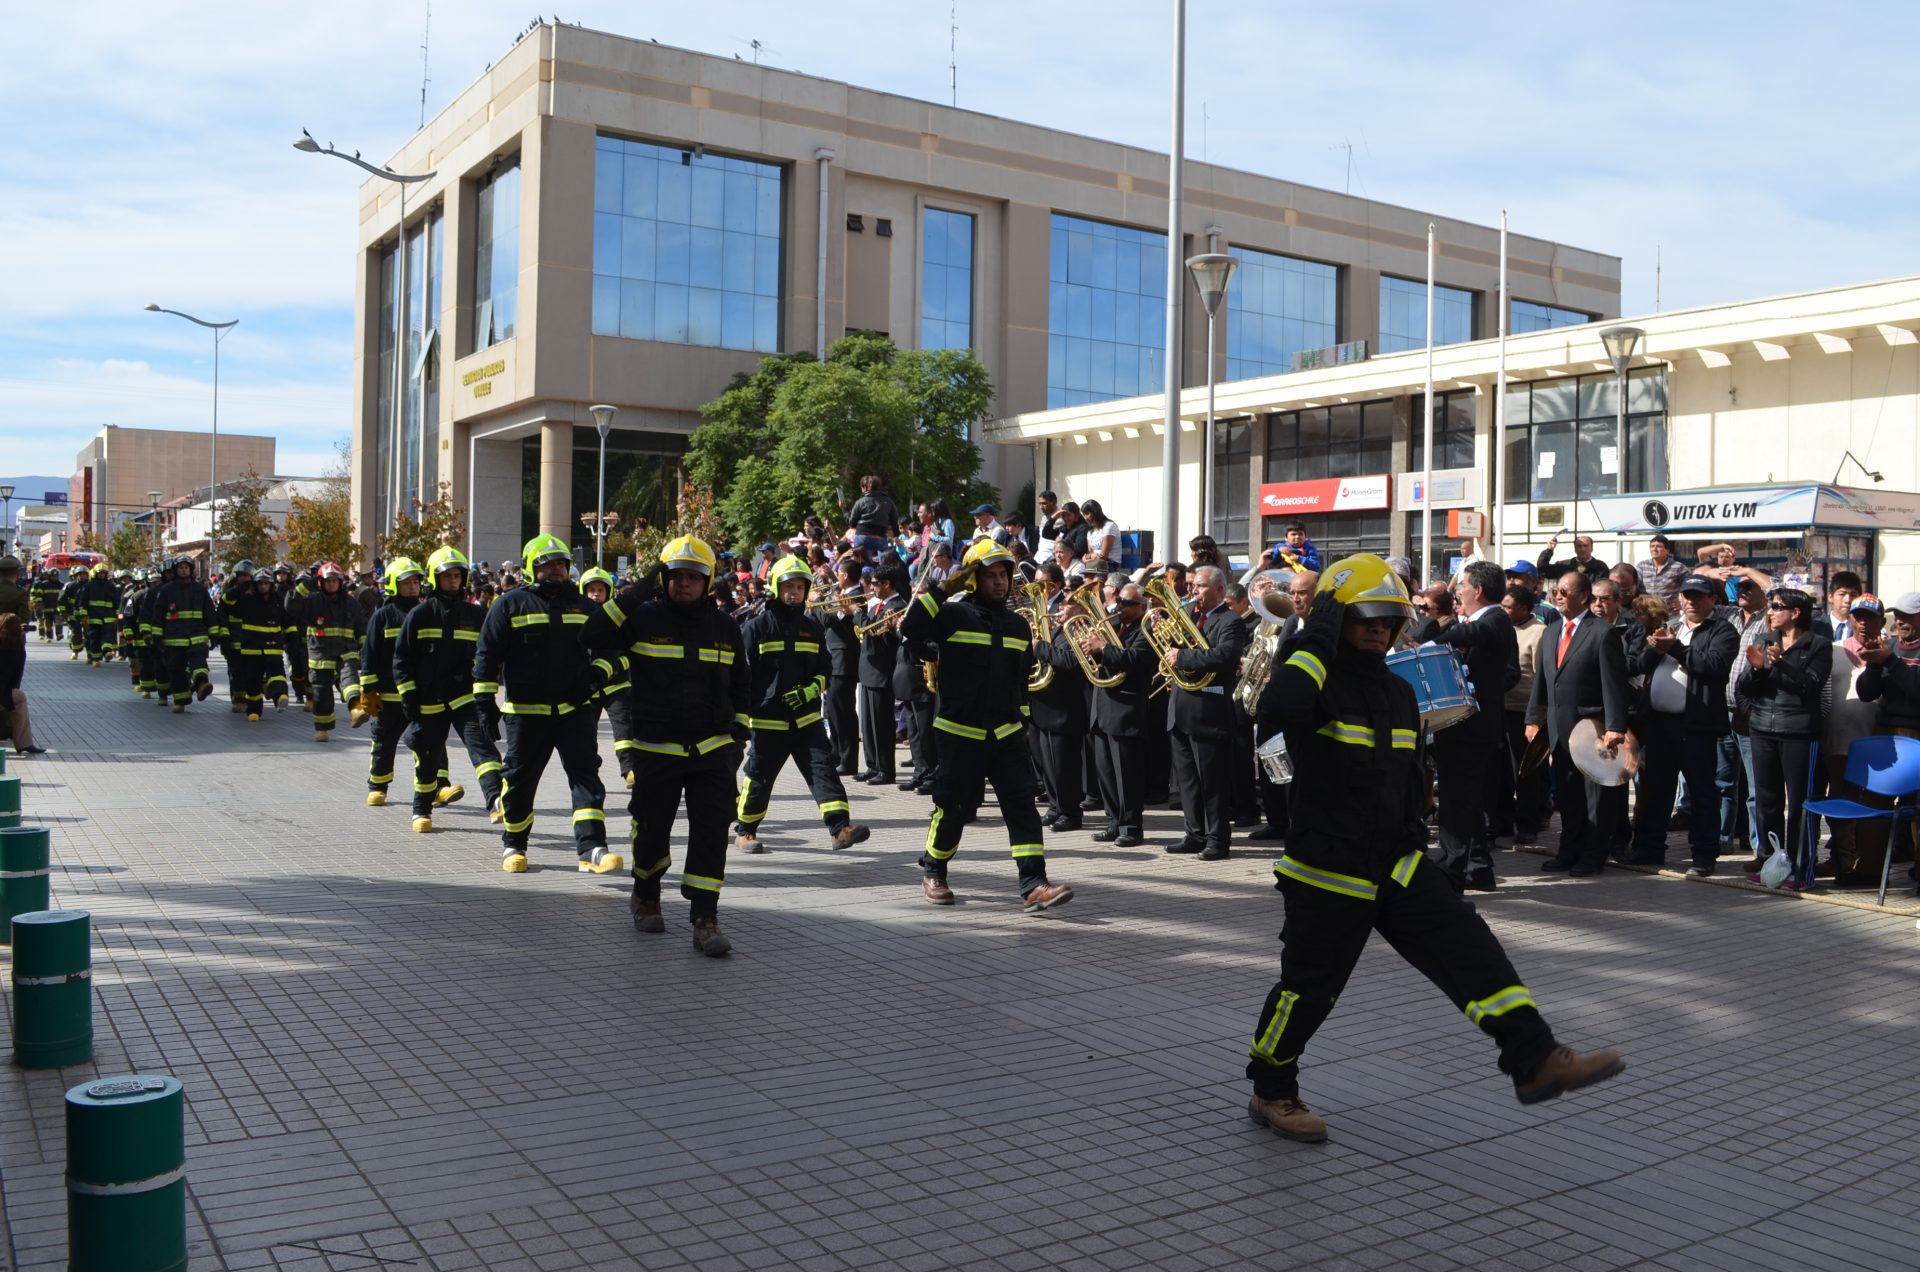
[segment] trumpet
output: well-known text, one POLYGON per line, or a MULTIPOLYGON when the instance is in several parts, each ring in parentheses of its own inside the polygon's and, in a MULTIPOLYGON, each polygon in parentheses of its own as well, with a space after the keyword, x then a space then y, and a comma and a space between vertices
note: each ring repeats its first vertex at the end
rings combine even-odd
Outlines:
POLYGON ((902 607, 897 609, 883 611, 877 618, 865 624, 856 624, 854 630, 857 637, 864 640, 882 631, 897 625, 907 611, 902 607))
MULTIPOLYGON (((1207 651, 1209 644, 1162 574, 1142 585, 1152 604, 1141 623, 1147 638, 1158 659, 1164 661, 1166 653, 1185 649, 1207 651)), ((1188 692, 1198 692, 1212 685, 1215 678, 1213 673, 1187 677, 1176 671, 1164 671, 1153 692, 1157 694, 1170 684, 1188 692)))
MULTIPOLYGON (((1044 587, 1037 583, 1022 583, 1019 588, 1022 603, 1015 605, 1016 610, 1026 615, 1034 640, 1048 643, 1052 637, 1051 627, 1047 612, 1047 600, 1044 587)), ((1055 673, 1054 667, 1036 657, 1030 667, 1027 687, 1030 693, 1042 692, 1052 683, 1055 673)))
POLYGON ((1110 689, 1118 687, 1127 679, 1125 672, 1103 673, 1099 664, 1084 646, 1090 637, 1096 634, 1109 645, 1119 647, 1123 642, 1098 602, 1097 596, 1101 583, 1097 578, 1070 593, 1064 601, 1060 628, 1066 635, 1084 676, 1096 687, 1110 689))

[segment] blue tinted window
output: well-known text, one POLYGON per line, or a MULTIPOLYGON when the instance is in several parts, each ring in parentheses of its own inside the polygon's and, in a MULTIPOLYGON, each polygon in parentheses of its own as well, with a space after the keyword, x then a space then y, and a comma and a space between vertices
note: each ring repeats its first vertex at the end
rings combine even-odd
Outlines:
POLYGON ((1240 247, 1231 247, 1228 252, 1238 263, 1228 287, 1226 334, 1226 379, 1235 380, 1291 371, 1291 355, 1302 350, 1320 349, 1337 343, 1338 271, 1336 267, 1240 247))
POLYGON ((783 172, 777 165, 601 136, 596 149, 592 330, 597 334, 771 353, 778 349, 782 188, 783 172))
MULTIPOLYGON (((520 170, 517 158, 486 177, 477 190, 475 245, 473 350, 480 350, 513 336, 517 311, 521 189, 520 170)), ((596 208, 610 195, 596 184, 596 208)))
MULTIPOLYGON (((1426 284, 1382 275, 1380 289, 1379 353, 1389 353, 1426 347, 1426 284)), ((1434 342, 1436 346, 1473 340, 1473 292, 1436 285, 1434 305, 1434 342)))
POLYGON ((1553 306, 1513 299, 1510 304, 1510 320, 1509 331, 1514 335, 1588 323, 1593 320, 1586 314, 1553 306))
POLYGON ((1166 237, 1161 234, 1055 214, 1051 222, 1049 277, 1048 407, 1058 407, 1159 392, 1164 382, 1166 237))
POLYGON ((971 348, 973 249, 974 216, 927 207, 922 218, 922 299, 920 321, 920 347, 924 349, 971 348))

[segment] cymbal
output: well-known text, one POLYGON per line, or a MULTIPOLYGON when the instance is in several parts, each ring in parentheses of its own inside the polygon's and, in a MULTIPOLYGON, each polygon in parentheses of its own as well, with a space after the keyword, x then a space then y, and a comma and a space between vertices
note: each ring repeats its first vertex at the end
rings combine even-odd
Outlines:
POLYGON ((1640 766, 1639 745, 1630 733, 1622 745, 1610 752, 1600 747, 1600 730, 1595 720, 1589 718, 1578 721, 1566 739, 1570 757, 1575 766, 1584 776, 1600 785, 1614 787, 1625 785, 1638 771, 1640 766))

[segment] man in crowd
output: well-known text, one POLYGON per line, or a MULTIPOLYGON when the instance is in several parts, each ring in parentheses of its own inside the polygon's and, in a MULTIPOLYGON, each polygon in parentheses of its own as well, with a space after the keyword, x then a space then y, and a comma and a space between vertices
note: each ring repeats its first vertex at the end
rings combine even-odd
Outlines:
POLYGON ((1518 771, 1527 749, 1526 716, 1539 666, 1540 646, 1545 624, 1536 614, 1534 592, 1523 586, 1508 586, 1500 604, 1513 627, 1520 678, 1506 692, 1502 705, 1509 760, 1503 764, 1495 764, 1489 813, 1490 832, 1495 840, 1510 836, 1515 843, 1532 844, 1550 819, 1549 767, 1542 762, 1523 774, 1518 771))
POLYGON ((1864 582, 1858 573, 1843 570, 1836 572, 1829 578, 1826 597, 1828 613, 1815 622, 1814 629, 1836 643, 1843 642, 1854 635, 1854 625, 1851 615, 1852 602, 1866 590, 1864 582))
POLYGON ((1229 859, 1232 784, 1229 768, 1232 751, 1231 737, 1234 726, 1232 692, 1249 639, 1246 627, 1225 604, 1226 577, 1218 567, 1207 566, 1192 572, 1192 622, 1199 627, 1207 648, 1167 650, 1161 662, 1162 673, 1190 683, 1210 674, 1213 682, 1200 689, 1173 684, 1167 725, 1173 769, 1185 820, 1185 834, 1167 852, 1198 854, 1201 860, 1214 861, 1229 859))
MULTIPOLYGON (((1643 744, 1643 759, 1629 864, 1661 865, 1666 858, 1666 838, 1678 781, 1684 775, 1689 791, 1704 793, 1714 788, 1720 739, 1729 729, 1725 692, 1739 639, 1731 626, 1713 615, 1720 588, 1713 579, 1694 574, 1683 581, 1678 592, 1678 614, 1646 637, 1642 648, 1629 664, 1629 673, 1649 677, 1649 711, 1635 724, 1643 744)), ((1720 843, 1715 817, 1704 806, 1689 820, 1690 878, 1703 878, 1713 874, 1720 843)))
POLYGON ((975 529, 971 539, 976 541, 983 538, 991 540, 1004 547, 1009 538, 1008 531, 997 521, 997 509, 991 504, 982 503, 972 510, 975 523, 975 529))
POLYGON ((830 674, 824 710, 838 777, 853 777, 858 766, 860 737, 858 699, 860 650, 855 628, 862 619, 865 596, 858 562, 844 558, 836 566, 837 590, 821 616, 826 635, 826 645, 830 663, 830 674))
POLYGON ((1541 866, 1544 872, 1565 872, 1578 879, 1596 876, 1603 870, 1612 845, 1619 811, 1611 789, 1592 781, 1573 765, 1568 745, 1573 726, 1582 719, 1595 719, 1603 747, 1616 748, 1625 742, 1630 702, 1624 648, 1618 629, 1591 608, 1592 586, 1583 570, 1571 567, 1560 574, 1554 585, 1562 616, 1548 624, 1541 638, 1542 658, 1528 712, 1527 737, 1529 741, 1544 728, 1549 734, 1562 829, 1559 852, 1541 866))
POLYGON ((1577 535, 1574 542, 1574 557, 1555 561, 1553 555, 1560 539, 1556 533, 1534 563, 1541 576, 1548 581, 1556 580, 1568 570, 1578 570, 1590 583, 1607 576, 1609 568, 1606 563, 1593 555, 1594 544, 1591 536, 1577 535))
MULTIPOLYGON (((1747 665, 1747 647, 1766 639, 1769 628, 1765 583, 1744 575, 1734 577, 1735 603, 1718 607, 1716 614, 1734 628, 1737 638, 1735 657, 1728 674, 1725 696, 1731 719, 1729 732, 1720 742, 1716 786, 1720 799, 1720 837, 1724 844, 1732 844, 1740 820, 1738 795, 1743 774, 1747 796, 1745 803, 1745 824, 1753 861, 1761 857, 1751 744, 1746 721, 1749 707, 1737 688, 1741 668, 1747 665)), ((1697 573, 1720 582, 1723 576, 1714 573, 1712 568, 1702 567, 1697 573)))
POLYGON ((1009 545, 1014 542, 1023 543, 1030 556, 1038 556, 1040 540, 1036 530, 1027 524, 1025 516, 1017 508, 1009 511, 1004 519, 1004 526, 1009 538, 1009 545))
POLYGON ((1480 559, 1465 566, 1455 582, 1460 618, 1443 624, 1431 639, 1462 654, 1479 711, 1434 734, 1433 755, 1437 772, 1440 867, 1454 888, 1491 891, 1496 887, 1486 806, 1491 768, 1510 764, 1505 745, 1504 698, 1520 677, 1516 639, 1509 618, 1500 605, 1504 573, 1496 563, 1480 559))
POLYGON ((1655 534, 1648 543, 1648 558, 1639 562, 1635 567, 1644 593, 1657 597, 1671 606, 1678 597, 1679 585, 1690 573, 1689 567, 1672 555, 1670 541, 1665 534, 1655 534))
POLYGON ((1642 593, 1641 577, 1635 567, 1623 563, 1613 566, 1608 575, 1614 587, 1614 592, 1623 610, 1630 610, 1634 602, 1642 593))
POLYGON ((1155 660, 1141 621, 1147 610, 1147 600, 1138 584, 1126 582, 1119 587, 1111 623, 1120 643, 1110 644, 1098 631, 1090 634, 1086 648, 1099 663, 1103 676, 1122 676, 1118 684, 1094 688, 1092 715, 1092 743, 1101 805, 1107 816, 1106 827, 1092 837, 1098 842, 1112 842, 1118 847, 1136 847, 1142 843, 1146 756, 1145 736, 1165 731, 1154 718, 1150 697, 1155 674, 1155 660))
MULTIPOLYGON (((860 729, 863 742, 864 767, 852 780, 872 785, 890 785, 896 783, 896 738, 893 677, 901 641, 897 623, 874 630, 861 639, 859 663, 860 706, 860 729)), ((905 606, 905 600, 897 593, 905 572, 888 565, 874 571, 869 584, 870 598, 866 611, 858 621, 865 626, 897 615, 905 606)))

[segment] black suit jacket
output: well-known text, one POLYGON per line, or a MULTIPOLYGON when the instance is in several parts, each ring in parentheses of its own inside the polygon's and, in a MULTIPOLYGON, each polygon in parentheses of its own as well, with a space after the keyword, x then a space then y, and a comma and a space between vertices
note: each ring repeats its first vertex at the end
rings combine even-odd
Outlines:
POLYGON ((1093 695, 1092 715, 1094 726, 1102 732, 1118 737, 1140 736, 1148 726, 1150 694, 1154 683, 1156 664, 1153 650, 1141 625, 1137 623, 1120 630, 1121 644, 1103 646, 1098 657, 1103 673, 1109 675, 1124 672, 1127 679, 1113 688, 1095 688, 1093 695))
POLYGON ((1210 672, 1215 676, 1212 684, 1198 693, 1171 687, 1168 729, 1216 742, 1228 739, 1236 725, 1232 695, 1249 641, 1247 625, 1223 603, 1200 623, 1208 648, 1204 650, 1181 650, 1176 665, 1183 676, 1196 676, 1210 672))
POLYGON ((1471 622, 1459 618, 1429 638, 1464 653, 1467 674, 1482 715, 1491 720, 1503 719, 1505 694, 1520 680, 1517 640, 1511 621, 1498 605, 1482 609, 1471 622))
POLYGON ((854 635, 856 615, 838 612, 836 608, 821 618, 826 634, 826 648, 830 658, 831 676, 836 679, 856 676, 860 658, 859 643, 854 635))
POLYGON ((1596 718, 1602 731, 1625 732, 1631 703, 1622 633, 1591 612, 1580 617, 1563 662, 1556 657, 1566 620, 1560 617, 1549 623, 1542 635, 1538 664, 1527 721, 1546 725, 1553 746, 1562 746, 1575 723, 1582 718, 1596 718))
POLYGON ((1088 684, 1062 631, 1054 627, 1052 640, 1036 644, 1034 651, 1035 660, 1052 667, 1055 672, 1049 685, 1039 692, 1030 694, 1031 723, 1037 729, 1051 733, 1085 732, 1089 719, 1088 684))
MULTIPOLYGON (((859 682, 864 688, 892 690, 893 675, 901 642, 898 628, 887 628, 867 636, 860 643, 859 682)), ((884 613, 890 613, 905 608, 906 599, 897 594, 886 599, 878 610, 870 611, 858 620, 862 624, 876 620, 884 613)))

